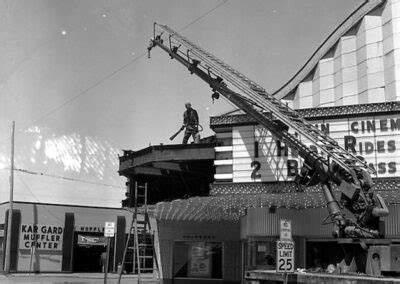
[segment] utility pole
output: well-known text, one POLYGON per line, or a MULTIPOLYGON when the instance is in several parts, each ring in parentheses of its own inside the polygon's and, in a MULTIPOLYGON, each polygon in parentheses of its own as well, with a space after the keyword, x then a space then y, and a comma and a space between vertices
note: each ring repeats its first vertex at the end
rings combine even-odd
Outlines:
POLYGON ((12 125, 11 146, 11 156, 10 177, 10 186, 9 203, 9 207, 7 227, 7 232, 5 262, 5 271, 7 274, 10 273, 10 264, 11 242, 11 230, 12 226, 13 198, 14 176, 14 146, 15 126, 15 122, 14 120, 12 125))

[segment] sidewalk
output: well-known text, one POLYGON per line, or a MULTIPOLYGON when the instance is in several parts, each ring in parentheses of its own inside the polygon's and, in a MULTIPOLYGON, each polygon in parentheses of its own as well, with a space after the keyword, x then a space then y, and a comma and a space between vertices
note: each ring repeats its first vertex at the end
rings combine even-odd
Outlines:
MULTIPOLYGON (((18 273, 14 274, 4 275, 0 275, 0 283, 4 284, 15 283, 59 283, 57 284, 66 283, 104 283, 104 273, 74 273, 66 274, 58 273, 38 274, 18 273)), ((138 283, 138 279, 137 275, 127 275, 123 274, 121 279, 121 283, 138 283)), ((145 274, 141 276, 141 283, 152 284, 158 284, 159 281, 153 279, 151 274, 145 274)), ((108 273, 107 276, 107 283, 113 284, 118 282, 118 274, 108 273)))

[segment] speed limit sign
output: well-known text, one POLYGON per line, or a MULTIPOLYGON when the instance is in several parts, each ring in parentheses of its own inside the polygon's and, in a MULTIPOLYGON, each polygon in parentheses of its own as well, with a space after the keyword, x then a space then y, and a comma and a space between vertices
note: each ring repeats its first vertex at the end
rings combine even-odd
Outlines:
POLYGON ((294 242, 292 241, 277 241, 277 264, 276 268, 277 272, 294 272, 294 242))

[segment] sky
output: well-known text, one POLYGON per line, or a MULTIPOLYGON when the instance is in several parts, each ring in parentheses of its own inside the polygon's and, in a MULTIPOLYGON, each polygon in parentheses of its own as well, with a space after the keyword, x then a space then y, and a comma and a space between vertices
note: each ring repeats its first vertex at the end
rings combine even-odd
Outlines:
MULTIPOLYGON (((178 31, 255 81, 269 91, 275 91, 292 76, 306 61, 320 44, 362 1, 350 0, 252 0, 248 1, 232 0, 117 0, 113 1, 91 0, 0 0, 0 168, 9 162, 12 120, 16 123, 15 147, 20 156, 16 163, 22 168, 39 172, 70 176, 67 171, 72 169, 65 154, 58 165, 46 163, 43 159, 56 159, 58 148, 50 151, 53 141, 79 144, 85 139, 94 143, 103 156, 103 163, 110 163, 109 153, 118 153, 122 149, 139 150, 152 144, 170 144, 169 138, 181 125, 185 102, 190 101, 199 114, 204 130, 202 136, 212 135, 208 118, 232 110, 233 106, 223 100, 212 102, 210 88, 179 64, 171 60, 167 54, 160 49, 154 48, 148 60, 146 48, 152 35, 153 22, 165 24, 178 31), (39 149, 41 144, 46 144, 45 158, 36 156, 32 159, 35 147, 39 149)), ((96 174, 80 174, 78 178, 99 180, 96 174)), ((118 160, 116 155, 112 168, 117 166, 118 160)), ((183 136, 178 136, 174 142, 179 143, 183 136)), ((79 171, 84 170, 82 165, 74 170, 79 171)))

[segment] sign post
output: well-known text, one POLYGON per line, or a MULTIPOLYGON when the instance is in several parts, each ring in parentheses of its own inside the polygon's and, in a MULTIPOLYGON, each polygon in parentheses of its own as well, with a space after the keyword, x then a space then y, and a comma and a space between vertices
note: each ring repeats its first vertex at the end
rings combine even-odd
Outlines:
POLYGON ((35 244, 31 246, 30 251, 31 255, 30 253, 30 260, 29 271, 29 275, 31 274, 32 270, 32 264, 33 254, 34 256, 36 252, 35 251, 36 244, 35 244))
POLYGON ((110 238, 113 237, 114 237, 115 231, 115 222, 105 222, 105 226, 104 235, 107 239, 107 248, 105 265, 104 272, 104 284, 107 284, 107 277, 109 261, 110 247, 110 238))
POLYGON ((14 120, 12 125, 11 146, 11 154, 10 177, 10 182, 9 205, 8 215, 7 228, 6 243, 5 258, 5 271, 7 274, 10 273, 11 251, 11 236, 12 238, 11 232, 12 228, 13 206, 13 202, 14 180, 14 154, 15 140, 14 142, 15 136, 15 122, 14 120))
POLYGON ((280 219, 280 240, 277 241, 277 257, 276 268, 277 272, 283 273, 284 279, 284 283, 287 284, 288 278, 288 273, 294 273, 294 251, 295 245, 292 240, 291 225, 291 220, 280 219))

